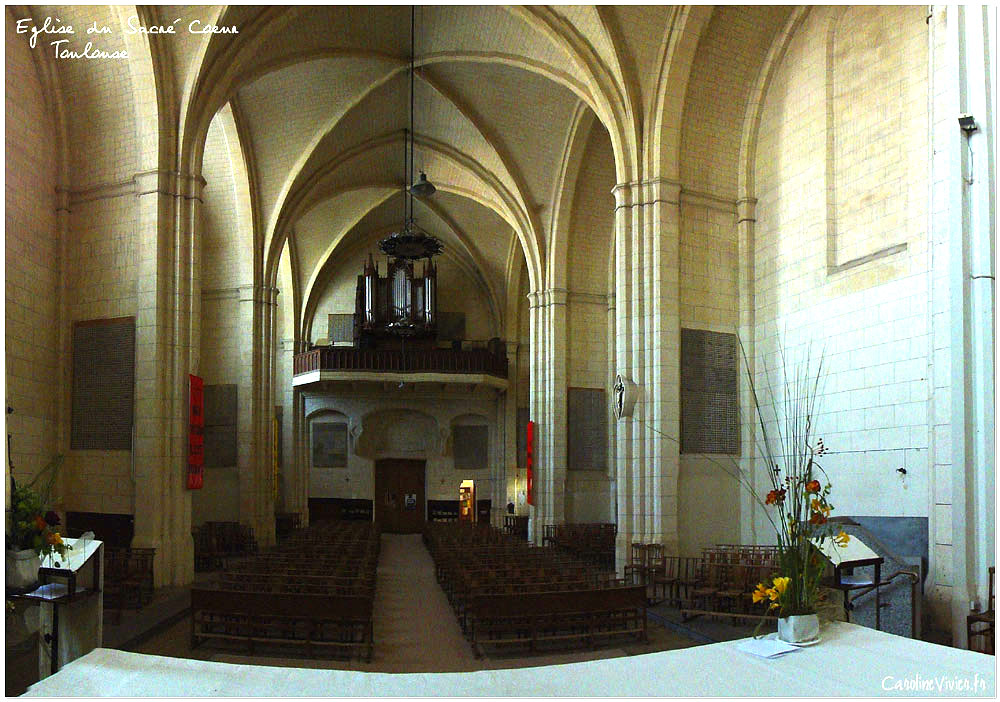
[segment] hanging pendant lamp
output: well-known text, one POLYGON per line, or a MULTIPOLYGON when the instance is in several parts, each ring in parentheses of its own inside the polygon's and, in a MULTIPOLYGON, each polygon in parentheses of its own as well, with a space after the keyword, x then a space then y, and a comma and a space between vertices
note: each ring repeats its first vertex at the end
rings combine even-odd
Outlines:
POLYGON ((404 220, 401 229, 380 240, 378 246, 383 253, 390 257, 411 260, 423 258, 430 258, 442 252, 444 246, 438 239, 428 234, 416 225, 413 213, 413 197, 430 197, 437 189, 427 178, 426 174, 421 170, 418 183, 413 181, 414 139, 413 123, 414 115, 414 103, 415 7, 411 7, 409 85, 409 129, 405 131, 404 146, 404 168, 409 185, 404 191, 404 220))

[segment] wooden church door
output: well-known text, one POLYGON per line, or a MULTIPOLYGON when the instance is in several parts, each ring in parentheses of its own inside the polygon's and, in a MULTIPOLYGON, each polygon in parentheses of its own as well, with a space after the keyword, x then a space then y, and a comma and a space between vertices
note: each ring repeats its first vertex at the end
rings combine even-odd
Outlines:
POLYGON ((375 496, 376 520, 380 522, 383 531, 391 533, 420 533, 424 527, 426 506, 425 497, 425 462, 420 460, 394 459, 383 459, 375 462, 375 496))

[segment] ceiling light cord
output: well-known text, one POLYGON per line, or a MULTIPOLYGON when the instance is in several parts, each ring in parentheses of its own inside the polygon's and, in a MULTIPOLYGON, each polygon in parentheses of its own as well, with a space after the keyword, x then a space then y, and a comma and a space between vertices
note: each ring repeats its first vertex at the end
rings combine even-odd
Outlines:
POLYGON ((411 189, 415 181, 413 170, 414 152, 415 148, 414 133, 414 62, 415 40, 415 6, 411 6, 410 47, 410 65, 409 69, 410 89, 410 106, 409 115, 410 123, 409 128, 410 132, 409 167, 408 171, 409 185, 407 195, 407 199, 409 203, 409 216, 412 220, 413 214, 413 197, 411 189))

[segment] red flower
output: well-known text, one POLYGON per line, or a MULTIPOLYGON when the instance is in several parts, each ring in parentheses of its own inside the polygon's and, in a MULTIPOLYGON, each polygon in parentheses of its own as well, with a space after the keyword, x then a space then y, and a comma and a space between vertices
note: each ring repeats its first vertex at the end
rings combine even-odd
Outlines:
POLYGON ((781 489, 779 490, 774 490, 770 491, 766 497, 765 502, 768 505, 782 503, 786 495, 786 489, 781 489))
POLYGON ((806 483, 805 490, 810 493, 819 493, 821 488, 820 482, 817 480, 813 480, 806 483))
POLYGON ((48 526, 44 518, 40 515, 36 515, 34 519, 34 524, 37 530, 41 532, 48 526))
POLYGON ((817 525, 821 525, 827 522, 827 518, 822 513, 818 512, 813 512, 809 520, 810 524, 817 525))

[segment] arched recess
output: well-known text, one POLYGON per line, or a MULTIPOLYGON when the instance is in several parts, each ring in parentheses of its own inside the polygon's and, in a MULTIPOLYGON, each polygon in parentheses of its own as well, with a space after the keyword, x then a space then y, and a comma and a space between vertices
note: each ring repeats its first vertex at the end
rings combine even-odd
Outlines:
POLYGON ((442 454, 448 433, 432 415, 410 408, 381 408, 363 416, 359 424, 351 428, 353 449, 357 455, 369 458, 390 457, 428 459, 442 454))

